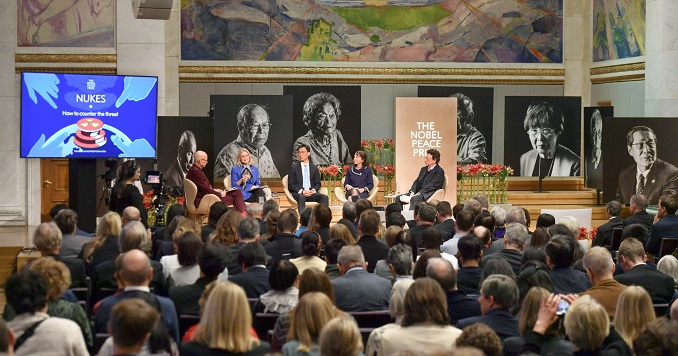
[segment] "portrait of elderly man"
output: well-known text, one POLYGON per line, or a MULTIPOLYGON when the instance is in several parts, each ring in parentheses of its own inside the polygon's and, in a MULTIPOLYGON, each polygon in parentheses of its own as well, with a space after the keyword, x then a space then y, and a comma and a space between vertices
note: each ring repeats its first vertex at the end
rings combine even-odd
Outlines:
POLYGON ((602 179, 603 175, 602 164, 602 131, 603 125, 602 116, 600 110, 594 109, 590 119, 590 129, 589 133, 590 141, 590 146, 587 150, 585 160, 585 177, 586 181, 585 184, 587 187, 602 188, 602 179))
POLYGON ((346 143, 341 133, 337 128, 337 123, 341 114, 341 109, 339 100, 333 95, 325 92, 321 92, 313 95, 308 98, 303 107, 303 119, 304 125, 309 129, 307 133, 296 140, 293 147, 293 163, 300 162, 297 153, 299 146, 303 144, 309 147, 313 154, 310 159, 312 164, 319 165, 327 165, 336 164, 343 165, 352 163, 352 156, 346 143))
POLYGON ((572 151, 558 142, 559 138, 564 130, 564 116, 560 110, 551 104, 543 101, 534 101, 528 107, 523 125, 533 149, 523 154, 520 158, 520 176, 546 177, 551 176, 578 176, 580 172, 580 157, 572 151))
POLYGON ((657 158, 657 137, 653 130, 646 126, 635 126, 628 131, 626 140, 628 154, 634 159, 635 163, 621 171, 619 175, 619 183, 615 199, 620 202, 628 204, 633 194, 640 193, 646 196, 650 205, 657 204, 661 195, 674 195, 678 193, 678 168, 669 163, 657 158))
POLYGON ((261 178, 279 178, 280 176, 269 150, 265 145, 268 139, 269 133, 271 126, 269 115, 265 108, 257 104, 248 104, 241 107, 237 114, 237 121, 238 137, 233 141, 223 147, 217 156, 214 171, 214 178, 219 179, 229 175, 233 166, 238 165, 239 161, 239 153, 242 148, 246 148, 250 152, 251 158, 251 164, 258 167, 261 178))
POLYGON ((183 181, 188 171, 193 164, 194 159, 194 155, 197 149, 196 139, 194 134, 191 130, 186 130, 180 135, 177 152, 177 156, 165 174, 166 179, 166 186, 172 188, 177 187, 183 191, 183 181))
POLYGON ((483 135, 472 123, 474 116, 473 101, 467 96, 461 93, 456 93, 450 96, 457 99, 457 164, 465 164, 488 163, 486 152, 486 141, 483 135))

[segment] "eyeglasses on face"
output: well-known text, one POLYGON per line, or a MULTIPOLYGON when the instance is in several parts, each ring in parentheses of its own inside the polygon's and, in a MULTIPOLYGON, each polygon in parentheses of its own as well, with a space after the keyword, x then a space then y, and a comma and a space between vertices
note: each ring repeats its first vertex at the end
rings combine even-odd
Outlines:
POLYGON ((654 149, 656 146, 656 142, 651 140, 651 141, 635 143, 632 143, 631 146, 640 151, 644 150, 646 148, 650 149, 654 149))
POLYGON ((259 124, 250 126, 249 129, 250 131, 255 132, 262 130, 269 130, 272 125, 273 124, 267 123, 265 124, 259 124))
POLYGON ((546 137, 547 137, 551 136, 555 134, 555 130, 551 128, 532 128, 527 131, 529 135, 534 136, 542 135, 546 137))

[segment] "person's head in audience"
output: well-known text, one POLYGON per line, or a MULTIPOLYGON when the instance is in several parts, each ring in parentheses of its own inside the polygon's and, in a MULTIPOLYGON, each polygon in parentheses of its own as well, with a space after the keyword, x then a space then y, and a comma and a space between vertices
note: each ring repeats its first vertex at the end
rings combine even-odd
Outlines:
POLYGON ((400 276, 411 276, 414 263, 413 264, 412 251, 410 247, 402 244, 397 244, 399 245, 395 245, 389 249, 386 261, 388 263, 392 273, 397 279, 400 276))
POLYGON ((433 225, 436 219, 436 215, 437 213, 435 208, 427 204, 420 207, 419 212, 415 220, 418 226, 428 226, 433 225))
POLYGON ((520 251, 522 251, 525 246, 528 233, 526 226, 518 223, 511 223, 507 226, 504 238, 504 249, 510 249, 520 251))
POLYGON ((297 268, 294 264, 287 260, 279 260, 273 267, 270 272, 269 277, 269 283, 273 290, 283 292, 292 287, 297 285, 299 273, 297 268))
POLYGON ((613 276, 616 266, 608 249, 598 246, 597 247, 593 247, 586 252, 583 258, 583 264, 586 271, 587 275, 593 284, 596 285, 605 280, 613 279, 613 276))
POLYGON ((138 208, 137 208, 133 206, 128 206, 123 210, 122 217, 122 222, 123 226, 126 225, 131 222, 136 221, 141 221, 141 214, 138 208))
POLYGON ((339 267, 340 273, 342 276, 349 270, 353 268, 361 268, 366 269, 367 267, 362 249, 359 245, 346 245, 340 249, 337 260, 337 263, 339 267))
POLYGON ((50 217, 53 221, 55 218, 55 217, 61 210, 70 208, 65 204, 55 204, 50 210, 50 217))
MULTIPOLYGON (((645 327, 633 343, 633 348, 636 355, 651 356, 674 355, 678 347, 678 338, 674 337, 678 334, 678 321, 672 317, 672 319, 663 318, 659 318, 649 323, 645 327)), ((678 303, 673 303, 674 308, 678 303)))
POLYGON ((517 277, 510 264, 506 260, 497 258, 495 259, 491 259, 484 263, 483 272, 480 281, 481 285, 485 279, 492 275, 498 274, 507 276, 515 281, 517 277))
MULTIPOLYGON (((461 237, 457 243, 458 251, 457 256, 460 266, 464 267, 467 266, 478 266, 479 261, 483 255, 482 249, 481 240, 473 235, 469 234, 461 237)), ((474 231, 475 234, 475 228, 474 231)))
POLYGON ((358 228, 360 236, 373 236, 377 234, 379 230, 380 224, 380 218, 377 212, 371 209, 363 211, 360 216, 358 224, 358 228))
POLYGON ((309 227, 310 219, 312 213, 312 209, 310 208, 305 208, 299 213, 300 219, 300 226, 306 227, 308 228, 309 227))
MULTIPOLYGON (((530 331, 532 331, 537 321, 540 307, 542 299, 547 299, 553 291, 539 286, 533 286, 525 293, 518 316, 519 323, 518 324, 520 335, 525 336, 530 331)), ((559 334, 558 323, 554 323, 546 330, 545 335, 548 336, 555 336, 559 334)))
POLYGON ((394 246, 395 236, 403 229, 399 226, 389 226, 385 231, 384 237, 386 244, 389 248, 393 246, 394 246))
POLYGON ((579 235, 580 224, 577 218, 576 218, 572 216, 566 216, 558 220, 558 224, 561 224, 566 226, 570 232, 570 235, 575 237, 579 235))
POLYGON ((519 301, 519 291, 515 280, 505 275, 495 274, 486 278, 482 283, 480 289, 480 294, 478 298, 481 308, 482 315, 486 315, 490 310, 499 309, 511 310, 517 306, 519 301))
POLYGON ((413 261, 416 262, 418 253, 418 247, 416 243, 416 240, 412 234, 409 230, 402 230, 396 234, 394 241, 394 245, 397 244, 403 244, 408 246, 412 249, 413 257, 413 261))
POLYGON ((149 246, 148 235, 144 226, 140 221, 133 221, 122 227, 118 240, 121 254, 134 249, 147 250, 149 246))
POLYGON ((550 269, 568 268, 573 264, 574 252, 574 247, 570 238, 564 235, 556 235, 547 243, 544 249, 546 254, 546 258, 547 264, 550 269))
POLYGON ((246 211, 247 217, 255 218, 256 219, 260 220, 262 219, 262 215, 263 209, 262 205, 257 202, 253 202, 248 205, 246 211))
POLYGON ((356 219, 360 219, 361 216, 364 211, 371 210, 373 209, 373 206, 371 202, 367 199, 361 198, 362 199, 358 199, 355 203, 356 213, 356 219))
POLYGON ((476 200, 471 198, 464 201, 463 208, 463 210, 466 210, 471 212, 473 216, 473 219, 482 212, 483 209, 481 203, 476 200))
MULTIPOLYGON (((528 262, 522 267, 520 272, 517 277, 517 283, 519 291, 519 302, 522 302, 530 290, 535 287, 538 287, 552 293, 555 289, 547 268, 543 263, 537 262, 528 262)), ((539 307, 539 303, 537 301, 537 311, 539 307)), ((536 320, 536 313, 535 315, 535 322, 536 320)), ((548 296, 547 292, 546 296, 548 296)))
POLYGON ((77 225, 78 220, 78 216, 76 212, 70 209, 61 209, 57 214, 54 219, 54 221, 62 232, 62 235, 70 235, 75 233, 77 225))
POLYGON ((11 356, 14 355, 14 350, 13 346, 15 342, 14 332, 8 326, 5 321, 0 318, 0 354, 11 356))
POLYGON ((404 301, 406 293, 410 286, 414 283, 414 279, 405 278, 407 279, 401 279, 396 281, 393 286, 391 290, 391 294, 389 302, 389 313, 394 320, 396 324, 401 325, 405 312, 404 305, 404 301))
POLYGON ((237 233, 238 241, 246 243, 258 241, 260 234, 260 226, 256 218, 249 217, 244 219, 243 219, 238 223, 236 231, 237 233))
POLYGON ((628 345, 632 345, 634 340, 638 337, 642 329, 649 323, 655 320, 656 316, 651 298, 647 291, 643 287, 637 286, 628 286, 619 296, 616 311, 613 322, 616 330, 622 337, 628 345))
POLYGON ((488 197, 482 194, 478 194, 474 196, 473 199, 478 201, 480 203, 483 210, 488 210, 489 212, 489 201, 488 197))
POLYGON ((263 207, 262 216, 266 217, 270 212, 274 211, 278 211, 280 210, 279 203, 274 199, 270 199, 266 201, 265 201, 263 205, 263 207))
POLYGON ((678 259, 672 255, 667 255, 662 257, 657 264, 657 270, 673 278, 674 280, 674 285, 678 287, 678 259))
POLYGON ((293 209, 287 209, 281 212, 277 220, 277 230, 279 233, 294 234, 296 231, 298 224, 298 217, 296 213, 293 209))
POLYGON ((356 242, 350 230, 347 226, 343 224, 338 223, 330 227, 330 238, 338 238, 344 240, 349 244, 353 244, 356 242))
POLYGON ((487 247, 491 246, 492 240, 492 235, 490 230, 483 226, 477 226, 472 228, 469 234, 474 236, 480 241, 481 245, 487 247))
POLYGON ((666 215, 675 215, 678 208, 678 201, 674 195, 664 195, 660 196, 658 207, 658 211, 657 216, 662 217, 666 215))
POLYGON ((224 269, 230 261, 232 257, 231 254, 226 246, 215 244, 204 244, 202 247, 197 257, 199 268, 200 266, 201 276, 205 277, 210 280, 216 279, 218 275, 222 273, 224 269))
POLYGON ((418 279, 411 285, 406 294, 404 304, 405 314, 403 319, 402 326, 406 327, 422 323, 444 326, 449 324, 449 315, 447 311, 447 297, 443 289, 438 282, 430 278, 423 277, 418 279))
POLYGON ((645 225, 636 223, 637 224, 630 224, 624 227, 622 231, 622 241, 628 238, 634 238, 644 244, 648 236, 649 232, 648 228, 645 225))
POLYGON ((499 356, 503 355, 502 350, 502 342, 494 330, 485 324, 479 323, 475 323, 464 328, 461 335, 456 339, 455 343, 457 347, 469 346, 481 349, 485 356, 499 356))
POLYGON ((546 254, 543 248, 537 248, 529 246, 523 250, 523 264, 524 264, 530 261, 534 261, 539 262, 547 266, 546 254))
POLYGON ((561 223, 557 223, 547 228, 547 233, 548 231, 549 236, 564 235, 571 236, 569 237, 574 238, 576 236, 578 236, 579 232, 577 230, 577 235, 572 234, 574 233, 567 226, 561 223))
POLYGON ((524 210, 520 207, 516 206, 512 206, 507 210, 505 218, 505 224, 507 225, 513 223, 517 223, 522 225, 527 226, 527 221, 524 210))
POLYGON ((120 271, 116 273, 116 280, 118 280, 121 285, 128 286, 149 286, 153 275, 153 269, 147 254, 139 249, 132 249, 122 255, 120 263, 121 263, 120 271))
POLYGON ((637 265, 645 263, 646 257, 643 244, 639 241, 635 239, 627 239, 621 242, 618 253, 618 261, 624 272, 626 272, 630 270, 637 265))
POLYGON ((601 348, 604 340, 609 334, 610 327, 608 315, 604 307, 597 302, 589 295, 582 295, 573 302, 565 314, 564 322, 565 332, 570 341, 574 344, 575 350, 594 352, 601 348))
POLYGON ((354 225, 354 221, 344 220, 346 219, 340 219, 336 225, 342 225, 346 226, 353 237, 354 242, 359 237, 358 235, 358 231, 356 227, 356 225, 354 225))
POLYGON ((348 201, 343 204, 342 209, 342 218, 351 221, 355 221, 356 219, 356 210, 355 203, 351 201, 348 201))
POLYGON ((423 252, 416 261, 412 275, 416 279, 421 278, 426 276, 426 270, 428 265, 428 261, 433 258, 442 258, 442 255, 437 251, 430 249, 428 249, 423 252))
POLYGON ((302 255, 310 257, 315 256, 319 256, 321 248, 322 239, 318 233, 314 231, 309 231, 303 234, 301 247, 302 251, 302 255))
POLYGON ((405 218, 402 214, 401 212, 395 212, 386 216, 385 221, 386 227, 397 226, 401 228, 401 229, 404 228, 407 222, 405 218))
POLYGON ((328 265, 338 265, 338 256, 341 249, 345 246, 350 245, 347 241, 341 238, 332 237, 324 246, 324 252, 325 260, 328 265))
POLYGON ((437 216, 437 220, 440 224, 446 220, 451 219, 453 218, 452 213, 452 208, 451 204, 447 201, 441 201, 436 207, 437 216))
POLYGON ((174 250, 176 254, 177 248, 177 243, 179 238, 188 232, 192 232, 200 236, 201 234, 201 228, 199 223, 191 218, 187 218, 180 221, 175 230, 172 236, 172 240, 174 245, 174 250))
MULTIPOLYGON (((208 218, 208 226, 212 227, 212 229, 216 229, 218 223, 221 218, 228 210, 227 205, 220 201, 211 205, 210 208, 208 218)), ((178 206, 185 210, 182 206, 176 204, 171 207, 178 206)), ((168 214, 168 220, 170 220, 169 213, 168 214)), ((175 216, 177 215, 172 215, 175 216)))
POLYGON ((463 210, 463 204, 459 203, 455 204, 452 208, 453 216, 456 219, 457 214, 461 211, 463 210))
POLYGON ((253 243, 248 243, 239 249, 237 256, 237 260, 243 271, 247 272, 252 266, 262 265, 266 266, 266 253, 264 247, 260 243, 256 242, 251 242, 253 243))
POLYGON ((489 212, 485 211, 484 211, 480 213, 482 214, 477 215, 474 221, 474 225, 475 227, 480 226, 482 226, 486 228, 492 232, 494 231, 496 225, 495 223, 495 219, 489 212))
POLYGON ((427 205, 429 204, 425 201, 418 202, 420 203, 415 204, 413 211, 413 219, 416 221, 419 211, 423 206, 427 205))
POLYGON ((110 237, 117 237, 119 234, 122 227, 122 221, 120 216, 117 212, 109 211, 102 216, 98 223, 96 228, 95 239, 104 239, 110 237))
POLYGON ((632 195, 630 199, 629 210, 630 215, 634 215, 638 212, 645 211, 648 205, 648 200, 646 196, 640 193, 639 193, 632 195))
POLYGON ((33 235, 33 243, 38 251, 43 255, 58 254, 63 241, 62 232, 54 222, 47 222, 45 223, 41 223, 36 229, 33 235))
POLYGON ((328 205, 322 204, 318 204, 312 209, 312 213, 309 222, 309 229, 314 230, 324 227, 329 227, 332 219, 332 212, 328 205))
POLYGON ((299 298, 299 302, 290 314, 290 327, 288 336, 288 340, 297 340, 299 344, 297 351, 306 353, 310 351, 312 346, 317 345, 318 340, 322 327, 335 317, 343 313, 335 308, 334 304, 331 301, 325 294, 318 292, 310 292, 299 298))
POLYGON ((27 265, 29 269, 36 271, 43 277, 49 288, 48 295, 48 301, 57 301, 62 298, 63 295, 69 287, 71 283, 71 276, 70 271, 63 262, 59 262, 49 258, 40 258, 27 265))
POLYGON ((160 313, 146 302, 138 298, 129 298, 116 303, 111 312, 108 328, 109 333, 113 338, 113 350, 114 354, 135 354, 140 353, 146 342, 150 337, 152 332, 160 320, 160 313))
POLYGON ((442 258, 430 258, 426 268, 426 277, 430 278, 439 283, 444 292, 448 293, 457 290, 457 274, 452 265, 449 261, 442 258))
POLYGON ((279 216, 280 216, 281 212, 276 210, 277 211, 272 211, 265 215, 265 222, 267 229, 267 237, 269 237, 277 233, 278 229, 277 225, 279 216))
POLYGON ((456 233, 468 234, 468 232, 473 226, 474 219, 475 217, 471 211, 467 210, 463 210, 456 214, 456 218, 455 221, 456 233))
POLYGON ((529 246, 536 248, 543 248, 549 242, 550 238, 546 227, 537 227, 533 232, 530 241, 529 246))
POLYGON ((237 226, 243 219, 242 215, 237 210, 233 209, 225 213, 220 219, 217 224, 217 227, 211 235, 210 239, 210 243, 219 243, 228 246, 232 246, 236 245, 238 241, 237 234, 237 226))
POLYGON ((356 356, 362 354, 364 347, 361 334, 355 321, 352 317, 347 316, 333 317, 321 330, 318 343, 320 350, 320 355, 347 356, 356 356))
POLYGON ((495 227, 503 227, 505 224, 506 212, 507 211, 499 206, 495 206, 490 211, 491 215, 495 218, 495 227))
POLYGON ((423 231, 422 238, 422 244, 425 249, 439 250, 443 242, 443 234, 442 230, 433 227, 429 227, 423 231))
POLYGON ((26 314, 31 314, 46 309, 49 291, 49 287, 43 276, 35 270, 28 269, 9 276, 5 284, 5 294, 7 303, 13 308, 17 315, 26 314))
POLYGON ((546 213, 541 213, 537 219, 536 226, 537 228, 541 227, 543 228, 547 228, 555 224, 556 223, 555 218, 553 215, 546 213))
POLYGON ((334 289, 327 274, 320 270, 315 268, 308 268, 299 276, 299 298, 303 297, 305 294, 313 292, 319 292, 325 294, 334 305, 335 301, 334 289))
POLYGON ((196 265, 198 261, 197 257, 203 245, 202 241, 201 236, 193 232, 186 232, 178 239, 177 244, 177 255, 178 261, 181 266, 191 266, 196 265))
MULTIPOLYGON (((183 220, 187 219, 187 217, 181 215, 177 215, 171 219, 166 227, 163 232, 163 239, 170 242, 175 231, 179 225, 183 220)), ((123 224, 124 228, 125 224, 123 224)))
POLYGON ((606 211, 608 218, 614 217, 618 217, 621 213, 622 209, 621 203, 615 200, 611 200, 613 201, 608 202, 606 206, 606 211))
POLYGON ((402 205, 398 203, 390 203, 392 204, 388 204, 385 209, 385 215, 387 216, 395 212, 402 213, 402 205))
POLYGON ((252 316, 249 303, 243 289, 234 283, 226 281, 214 281, 214 286, 205 304, 199 325, 195 332, 194 341, 207 346, 212 349, 218 349, 227 351, 231 353, 245 353, 259 345, 259 340, 251 334, 250 329, 252 325, 252 316))

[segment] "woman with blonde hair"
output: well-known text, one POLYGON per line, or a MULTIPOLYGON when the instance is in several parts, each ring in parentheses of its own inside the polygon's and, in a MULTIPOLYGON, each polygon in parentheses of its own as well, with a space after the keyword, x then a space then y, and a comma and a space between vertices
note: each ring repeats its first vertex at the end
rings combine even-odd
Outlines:
POLYGON ((209 237, 209 243, 215 243, 222 244, 226 246, 232 246, 236 245, 238 241, 237 236, 237 225, 244 219, 238 211, 231 209, 220 218, 214 231, 209 237))
POLYGON ((335 317, 327 323, 321 330, 318 343, 320 350, 320 355, 335 356, 356 356, 362 354, 363 346, 362 338, 356 322, 353 318, 347 316, 335 317))
POLYGON ((312 292, 304 295, 290 314, 291 323, 288 335, 288 342, 283 345, 282 350, 283 355, 289 356, 296 355, 302 356, 318 354, 318 340, 322 327, 328 322, 335 317, 346 314, 336 308, 332 302, 324 293, 318 292, 312 292))
POLYGON ((103 215, 98 224, 95 235, 92 240, 83 245, 81 255, 86 268, 87 275, 93 277, 95 267, 103 262, 110 260, 114 260, 120 253, 118 242, 118 237, 122 227, 122 223, 120 215, 112 210, 103 215))
POLYGON ((187 233, 190 232, 194 233, 200 236, 201 232, 200 226, 194 219, 186 218, 179 221, 172 235, 172 248, 173 254, 161 256, 160 262, 163 268, 163 275, 166 280, 170 277, 170 273, 174 270, 183 267, 179 260, 178 251, 178 240, 187 233))
POLYGON ((633 341, 638 337, 645 326, 656 319, 656 315, 653 307, 653 303, 649 294, 644 288, 637 286, 629 286, 619 295, 616 312, 613 323, 618 332, 629 346, 633 348, 633 341))
POLYGON ((197 329, 193 340, 182 344, 180 349, 182 355, 195 356, 240 354, 247 355, 264 355, 271 352, 270 344, 260 341, 251 334, 252 317, 248 300, 242 288, 232 282, 224 281, 214 281, 215 285, 207 300, 197 329))
POLYGON ((356 243, 356 242, 351 232, 348 227, 342 224, 337 223, 331 227, 329 233, 331 238, 339 238, 346 241, 351 245, 356 243))

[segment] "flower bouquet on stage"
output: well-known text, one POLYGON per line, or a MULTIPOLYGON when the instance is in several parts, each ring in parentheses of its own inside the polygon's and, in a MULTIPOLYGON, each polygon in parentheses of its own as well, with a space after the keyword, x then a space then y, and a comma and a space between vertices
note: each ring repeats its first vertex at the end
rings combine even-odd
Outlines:
POLYGON ((457 190, 458 194, 457 201, 462 202, 478 194, 482 194, 488 197, 490 204, 506 204, 508 201, 507 193, 508 183, 508 177, 514 174, 513 169, 509 166, 499 164, 495 165, 483 164, 473 164, 469 165, 457 165, 457 190))

